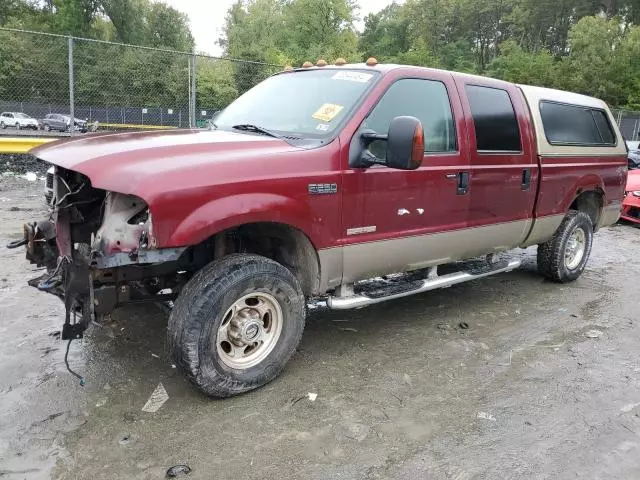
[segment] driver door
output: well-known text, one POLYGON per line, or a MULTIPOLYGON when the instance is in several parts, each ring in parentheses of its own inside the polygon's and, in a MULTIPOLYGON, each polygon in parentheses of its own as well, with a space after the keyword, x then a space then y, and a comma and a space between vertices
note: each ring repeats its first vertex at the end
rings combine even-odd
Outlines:
MULTIPOLYGON (((437 263, 447 256, 447 239, 437 237, 438 233, 464 229, 467 225, 469 194, 458 184, 469 176, 469 157, 465 142, 461 142, 459 138, 466 138, 466 126, 452 76, 444 72, 425 72, 424 76, 393 79, 356 133, 351 148, 358 148, 360 133, 367 130, 386 135, 392 119, 398 116, 414 116, 421 120, 425 134, 425 151, 422 166, 414 171, 395 170, 379 165, 368 168, 349 168, 345 171, 343 187, 343 226, 346 236, 343 252, 343 284, 375 276, 421 268, 437 263)), ((382 160, 385 156, 386 142, 377 140, 368 149, 382 160)))

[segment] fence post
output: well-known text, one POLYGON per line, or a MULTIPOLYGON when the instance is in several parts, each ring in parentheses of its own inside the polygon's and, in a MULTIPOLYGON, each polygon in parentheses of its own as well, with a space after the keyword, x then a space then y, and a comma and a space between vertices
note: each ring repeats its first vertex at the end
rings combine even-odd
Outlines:
POLYGON ((190 91, 191 97, 189 101, 189 107, 190 115, 189 122, 190 128, 196 128, 196 62, 197 58, 195 54, 190 57, 190 91))
POLYGON ((73 51, 74 42, 73 41, 73 37, 69 36, 68 39, 68 59, 69 81, 69 100, 70 108, 71 126, 71 130, 73 133, 73 128, 75 116, 74 105, 75 105, 74 96, 74 66, 73 62, 74 58, 73 51))

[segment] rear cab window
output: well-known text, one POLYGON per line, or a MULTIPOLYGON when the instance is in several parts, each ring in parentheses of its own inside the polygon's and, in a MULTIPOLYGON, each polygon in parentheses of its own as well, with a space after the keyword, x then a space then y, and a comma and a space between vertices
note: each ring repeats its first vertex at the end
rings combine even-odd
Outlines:
POLYGON ((508 92, 499 88, 467 84, 465 90, 470 106, 475 128, 476 143, 478 152, 503 153, 518 153, 522 151, 520 130, 514 108, 508 92))
POLYGON ((555 102, 542 99, 539 106, 544 132, 548 142, 552 145, 587 146, 615 146, 617 142, 612 126, 605 111, 597 108, 555 102))

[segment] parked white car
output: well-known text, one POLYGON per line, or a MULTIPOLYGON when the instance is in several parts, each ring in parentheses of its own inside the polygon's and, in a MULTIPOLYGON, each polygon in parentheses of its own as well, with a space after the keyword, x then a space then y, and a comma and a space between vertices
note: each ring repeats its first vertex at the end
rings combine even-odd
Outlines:
POLYGON ((3 112, 0 116, 0 128, 4 129, 8 127, 13 127, 18 129, 27 128, 38 130, 39 125, 37 120, 23 113, 19 112, 3 112))

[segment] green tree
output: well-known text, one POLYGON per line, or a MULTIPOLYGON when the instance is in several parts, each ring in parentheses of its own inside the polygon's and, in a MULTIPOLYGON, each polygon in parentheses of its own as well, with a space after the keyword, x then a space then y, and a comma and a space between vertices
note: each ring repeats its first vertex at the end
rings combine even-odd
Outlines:
POLYGON ((210 110, 213 109, 219 110, 224 108, 234 100, 238 96, 238 92, 234 78, 234 63, 226 60, 221 60, 199 59, 197 73, 197 89, 198 109, 210 110))
POLYGON ((629 68, 620 62, 620 56, 617 51, 624 37, 619 20, 614 18, 610 20, 599 17, 584 17, 569 31, 569 40, 570 54, 564 61, 563 75, 565 88, 581 93, 597 96, 615 105, 620 105, 626 102, 628 96, 620 79, 624 77, 624 69, 629 68))
POLYGON ((192 51, 194 47, 194 40, 189 27, 187 16, 170 7, 163 3, 153 3, 148 8, 146 17, 148 44, 154 47, 162 47, 174 49, 180 51, 192 51))
POLYGON ((99 0, 53 0, 53 5, 56 11, 55 17, 55 30, 59 33, 83 37, 91 36, 92 24, 99 10, 100 6, 99 0))
POLYGON ((490 65, 487 73, 492 76, 516 83, 548 87, 554 87, 558 86, 558 74, 559 72, 558 63, 548 50, 540 50, 537 52, 529 52, 525 51, 513 40, 506 40, 500 47, 500 56, 493 60, 490 65))
POLYGON ((286 3, 283 10, 284 18, 285 34, 279 44, 284 53, 293 57, 295 63, 300 64, 307 60, 313 61, 323 58, 328 61, 341 57, 351 61, 356 60, 360 57, 357 50, 358 39, 353 24, 355 19, 356 5, 354 0, 297 0, 286 3))
POLYGON ((379 12, 368 15, 364 21, 364 29, 359 40, 359 49, 363 54, 363 59, 374 56, 381 61, 394 61, 398 55, 409 50, 411 46, 408 27, 410 21, 409 17, 405 14, 405 8, 394 2, 379 12))

